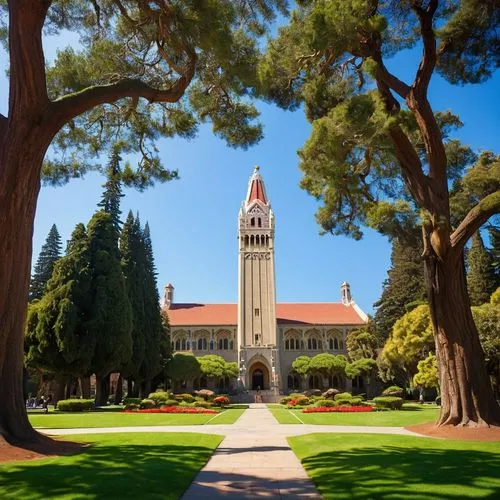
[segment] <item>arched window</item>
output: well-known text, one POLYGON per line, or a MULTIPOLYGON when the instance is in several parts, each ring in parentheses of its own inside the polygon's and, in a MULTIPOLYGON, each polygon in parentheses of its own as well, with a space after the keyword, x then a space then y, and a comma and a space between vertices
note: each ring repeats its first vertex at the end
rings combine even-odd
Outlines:
POLYGON ((291 350, 295 350, 295 338, 292 337, 290 340, 290 348, 291 350))
POLYGON ((254 235, 251 235, 250 240, 250 244, 253 245, 254 245, 255 239, 254 240, 254 235))
POLYGON ((187 340, 186 345, 186 350, 190 350, 190 342, 191 341, 187 340))
POLYGON ((329 341, 328 342, 329 350, 333 350, 333 339, 331 338, 327 340, 329 341))
POLYGON ((249 237, 247 234, 245 237, 245 245, 248 246, 249 244, 249 237))
POLYGON ((224 350, 228 350, 229 344, 229 342, 227 338, 224 338, 223 341, 223 348, 224 350))
POLYGON ((287 339, 285 341, 285 350, 289 350, 290 348, 290 341, 291 340, 287 339))
POLYGON ((344 344, 343 340, 340 340, 339 343, 339 347, 342 351, 344 348, 344 344))
POLYGON ((218 339, 217 348, 220 350, 222 350, 222 344, 223 346, 222 339, 220 338, 218 339))
POLYGON ((215 343, 214 339, 211 339, 210 342, 210 351, 213 351, 215 347, 215 343))
POLYGON ((262 221, 260 217, 258 219, 258 226, 259 228, 262 227, 262 221))
POLYGON ((202 350, 203 348, 203 339, 201 338, 199 338, 197 342, 197 348, 198 350, 202 350))
POLYGON ((335 336, 333 343, 334 345, 334 349, 337 350, 339 349, 339 345, 338 340, 335 336))
POLYGON ((234 344, 233 340, 230 340, 229 343, 229 348, 230 350, 234 350, 234 344))
POLYGON ((318 349, 321 350, 322 348, 322 341, 320 340, 318 340, 318 349))
POLYGON ((184 350, 182 351, 186 350, 186 340, 184 339, 182 339, 181 344, 181 350, 184 350))
POLYGON ((250 223, 251 227, 255 227, 255 218, 252 217, 250 223))

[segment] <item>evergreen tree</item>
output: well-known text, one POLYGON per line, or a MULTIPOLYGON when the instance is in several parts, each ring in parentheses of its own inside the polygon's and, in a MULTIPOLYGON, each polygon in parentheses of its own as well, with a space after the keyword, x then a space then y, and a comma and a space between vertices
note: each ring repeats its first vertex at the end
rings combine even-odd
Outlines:
POLYGON ((495 277, 495 291, 500 285, 500 229, 495 226, 488 229, 490 236, 490 244, 491 246, 490 253, 492 261, 493 272, 495 277))
POLYGON ((52 275, 55 264, 61 255, 61 238, 55 224, 53 224, 49 232, 45 242, 41 249, 40 253, 34 268, 34 272, 32 276, 30 284, 29 297, 30 302, 36 299, 41 299, 45 291, 46 285, 52 275))
POLYGON ((385 280, 381 297, 374 305, 376 312, 374 316, 375 329, 379 341, 384 342, 390 335, 396 321, 415 307, 425 301, 424 269, 421 255, 423 251, 415 238, 411 245, 401 243, 397 238, 392 241, 391 266, 388 272, 388 278, 385 280))
POLYGON ((471 247, 467 256, 468 271, 467 278, 467 284, 471 306, 478 306, 489 302, 490 297, 496 288, 495 284, 495 276, 491 257, 484 245, 483 240, 479 232, 473 234, 471 247))
POLYGON ((107 180, 103 186, 104 190, 101 200, 98 204, 104 211, 111 214, 113 224, 118 232, 121 225, 120 216, 121 212, 120 207, 120 200, 123 196, 121 186, 121 181, 122 173, 120 167, 120 163, 121 159, 119 151, 119 147, 115 144, 110 154, 106 172, 107 180))
POLYGON ((84 224, 78 224, 73 232, 68 245, 68 253, 55 264, 52 277, 47 284, 47 292, 40 300, 29 305, 25 342, 25 362, 27 366, 34 367, 62 378, 69 376, 79 377, 89 374, 95 346, 95 336, 89 334, 88 327, 90 308, 90 286, 89 247, 84 224))
POLYGON ((93 216, 88 225, 89 255, 91 279, 90 292, 91 296, 89 330, 96 339, 96 346, 92 363, 92 370, 96 375, 97 384, 96 405, 107 404, 107 390, 106 379, 110 373, 129 361, 132 354, 132 313, 121 268, 118 244, 118 234, 111 215, 103 211, 99 211, 93 216))
POLYGON ((130 210, 123 226, 120 239, 121 266, 132 313, 132 328, 131 332, 133 344, 132 351, 132 356, 128 363, 122 367, 120 371, 123 377, 131 381, 140 382, 140 369, 144 361, 146 340, 145 335, 145 314, 144 293, 145 271, 145 255, 140 226, 130 210))
POLYGON ((156 276, 157 275, 154 260, 149 224, 146 223, 142 236, 145 258, 144 302, 144 307, 146 322, 146 331, 145 358, 141 369, 145 382, 145 386, 144 393, 148 392, 151 379, 161 370, 161 353, 159 347, 162 343, 166 334, 162 318, 156 276))

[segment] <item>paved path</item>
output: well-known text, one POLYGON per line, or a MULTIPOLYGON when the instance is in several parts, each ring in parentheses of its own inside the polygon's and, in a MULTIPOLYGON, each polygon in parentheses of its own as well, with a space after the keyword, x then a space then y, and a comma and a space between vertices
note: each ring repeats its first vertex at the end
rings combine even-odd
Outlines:
POLYGON ((186 500, 194 500, 198 498, 211 498, 240 499, 255 498, 320 499, 321 497, 299 461, 287 443, 286 437, 314 433, 364 433, 381 434, 418 435, 400 427, 343 426, 297 424, 279 424, 264 404, 251 404, 249 409, 245 411, 235 424, 227 425, 157 426, 72 429, 46 429, 41 431, 48 434, 57 435, 141 432, 192 432, 222 435, 226 436, 205 466, 198 474, 181 499, 186 500))

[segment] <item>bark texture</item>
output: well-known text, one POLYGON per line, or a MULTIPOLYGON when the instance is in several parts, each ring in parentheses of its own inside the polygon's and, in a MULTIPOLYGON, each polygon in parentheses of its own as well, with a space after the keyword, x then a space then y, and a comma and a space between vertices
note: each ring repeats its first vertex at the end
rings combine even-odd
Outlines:
POLYGON ((494 397, 487 373, 482 349, 472 315, 467 291, 463 257, 456 259, 448 259, 443 262, 431 257, 426 259, 426 276, 430 309, 435 333, 436 351, 438 361, 441 395, 441 411, 437 425, 452 425, 479 426, 500 425, 500 408, 494 397))

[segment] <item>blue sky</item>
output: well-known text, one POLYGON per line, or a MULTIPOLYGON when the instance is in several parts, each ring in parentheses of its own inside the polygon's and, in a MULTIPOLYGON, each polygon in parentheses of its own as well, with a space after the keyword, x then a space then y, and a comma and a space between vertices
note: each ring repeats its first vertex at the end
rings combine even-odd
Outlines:
MULTIPOLYGON (((175 285, 175 300, 179 302, 235 302, 237 297, 237 216, 254 165, 259 164, 276 217, 276 257, 277 299, 283 302, 339 301, 340 297, 340 283, 345 280, 350 282, 354 299, 366 312, 373 312, 372 305, 379 298, 390 260, 390 245, 385 238, 367 228, 363 239, 357 242, 344 237, 320 236, 314 217, 317 202, 298 187, 301 176, 296 153, 308 136, 311 128, 300 111, 294 113, 284 112, 270 105, 260 104, 265 137, 260 144, 245 151, 231 149, 211 134, 209 126, 202 126, 196 139, 189 141, 177 139, 159 141, 158 145, 165 165, 179 170, 180 180, 157 186, 141 193, 126 189, 122 204, 123 218, 130 209, 139 212, 142 221, 150 224, 157 268, 160 294, 168 281, 175 285)), ((477 150, 498 150, 500 103, 500 76, 498 71, 493 79, 479 86, 452 87, 435 74, 431 84, 430 99, 435 110, 451 109, 460 116, 465 125, 456 135, 477 150)), ((35 224, 33 248, 35 260, 52 224, 56 224, 65 242, 78 222, 87 222, 92 215, 100 198, 104 179, 96 174, 89 174, 82 180, 71 181, 67 186, 57 188, 43 187, 39 199, 35 224)), ((416 68, 418 51, 407 51, 392 59, 388 65, 400 78, 410 80, 416 68)), ((4 73, 6 54, 0 52, 0 111, 5 114, 7 105, 7 80, 4 73)), ((67 35, 45 41, 46 58, 51 59, 57 48, 76 41, 74 35, 67 35)))

